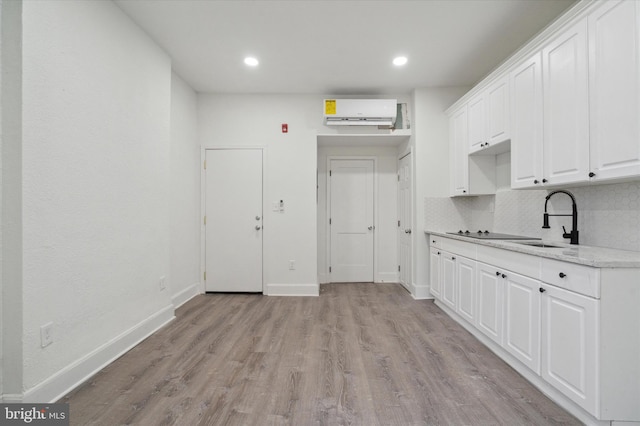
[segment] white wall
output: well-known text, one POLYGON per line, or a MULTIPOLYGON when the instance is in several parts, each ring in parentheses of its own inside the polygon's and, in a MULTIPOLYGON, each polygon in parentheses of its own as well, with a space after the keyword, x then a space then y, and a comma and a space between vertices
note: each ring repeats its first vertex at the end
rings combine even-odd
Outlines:
POLYGON ((317 295, 319 290, 317 276, 316 185, 316 169, 317 161, 316 130, 322 119, 321 98, 311 95, 219 95, 203 94, 198 96, 198 137, 202 147, 264 147, 266 151, 264 191, 263 234, 265 284, 266 293, 271 295, 282 294, 317 295), (271 205, 280 200, 285 201, 284 213, 272 212, 271 205), (281 123, 289 124, 289 133, 281 133, 281 123), (296 269, 292 271, 288 269, 289 260, 295 260, 296 269))
POLYGON ((398 263, 397 256, 397 167, 398 155, 396 146, 384 147, 365 146, 361 147, 338 147, 328 146, 318 148, 318 275, 321 283, 328 282, 327 237, 328 220, 327 215, 327 156, 367 156, 376 157, 377 208, 374 213, 376 224, 375 245, 374 249, 375 257, 374 282, 397 282, 398 278, 397 267, 398 263))
POLYGON ((197 94, 176 73, 172 73, 171 86, 171 142, 170 157, 171 171, 170 175, 171 193, 170 211, 171 215, 170 254, 171 261, 169 286, 174 305, 179 306, 200 291, 200 148, 197 138, 197 94))
POLYGON ((428 289, 429 285, 428 256, 428 242, 423 231, 425 227, 424 215, 422 210, 425 197, 441 197, 448 196, 449 188, 449 121, 444 111, 452 104, 468 91, 469 87, 447 87, 418 89, 414 91, 414 120, 416 124, 413 131, 414 139, 414 198, 415 212, 414 253, 413 296, 419 298, 429 297, 428 289))
POLYGON ((24 258, 23 295, 24 312, 23 355, 25 401, 50 401, 173 317, 170 292, 159 290, 159 277, 170 275, 170 172, 171 61, 113 2, 46 1, 24 1, 23 20, 23 191, 24 258), (40 326, 53 322, 53 343, 43 349, 40 344, 40 326))
POLYGON ((1 200, 0 264, 1 316, 1 375, 0 400, 7 402, 14 402, 21 399, 22 389, 22 325, 23 321, 22 300, 22 194, 21 190, 22 170, 22 88, 21 84, 22 72, 22 28, 21 23, 22 3, 14 1, 1 1, 0 5, 1 21, 0 26, 1 64, 1 132, 0 136, 1 184, 0 190, 1 200))

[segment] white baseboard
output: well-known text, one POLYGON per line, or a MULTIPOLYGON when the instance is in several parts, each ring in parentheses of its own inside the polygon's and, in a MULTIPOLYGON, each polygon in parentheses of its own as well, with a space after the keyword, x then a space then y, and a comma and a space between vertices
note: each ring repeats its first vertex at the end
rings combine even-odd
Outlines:
POLYGON ((178 293, 172 296, 172 301, 174 309, 176 309, 188 301, 192 298, 200 294, 200 283, 196 282, 178 293))
POLYGON ((0 399, 1 404, 2 403, 21 403, 23 400, 23 395, 21 394, 4 394, 0 399))
POLYGON ((429 288, 430 290, 430 286, 418 285, 412 282, 411 287, 411 293, 413 298, 417 300, 427 299, 431 299, 433 298, 430 293, 429 288))
POLYGON ((169 305, 162 309, 120 335, 99 347, 82 358, 74 362, 60 371, 34 387, 26 391, 23 398, 23 402, 30 403, 52 403, 58 400, 69 392, 125 353, 159 329, 175 318, 173 305, 169 305))
POLYGON ((270 296, 319 296, 319 284, 267 284, 266 288, 267 290, 266 294, 270 296))

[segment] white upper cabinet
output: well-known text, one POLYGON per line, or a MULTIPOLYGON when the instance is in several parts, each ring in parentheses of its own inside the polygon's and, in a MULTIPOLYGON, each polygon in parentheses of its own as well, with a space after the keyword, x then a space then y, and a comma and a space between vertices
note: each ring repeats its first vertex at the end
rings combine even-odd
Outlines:
POLYGON ((487 105, 486 117, 487 127, 487 141, 485 146, 493 146, 496 144, 510 139, 510 129, 509 84, 508 75, 506 75, 489 86, 485 93, 485 97, 487 105))
POLYGON ((589 134, 588 79, 587 20, 583 18, 568 28, 545 45, 542 50, 543 76, 543 108, 544 112, 543 131, 543 158, 544 178, 551 185, 589 181, 589 134))
POLYGON ((467 166, 466 193, 453 195, 477 195, 491 192, 473 185, 477 177, 489 176, 486 157, 511 150, 511 185, 513 189, 583 185, 640 179, 640 0, 635 0, 580 1, 562 18, 538 36, 474 90, 472 95, 464 98, 452 107, 449 116, 463 106, 468 109, 466 153, 451 154, 470 157, 459 162, 467 166), (476 165, 480 173, 473 172, 476 165))
POLYGON ((469 153, 477 151, 483 148, 487 139, 486 136, 485 100, 482 94, 481 94, 469 100, 468 107, 468 133, 469 153))
POLYGON ((588 19, 589 33, 589 75, 590 91, 591 171, 593 180, 601 180, 616 179, 640 175, 640 2, 612 0, 605 2, 590 14, 588 19))
POLYGON ((509 81, 507 75, 493 83, 485 90, 471 99, 468 103, 468 131, 469 153, 471 154, 491 147, 510 138, 509 131, 509 81))
POLYGON ((542 184, 543 176, 543 160, 542 156, 543 142, 543 117, 542 58, 541 51, 537 53, 513 70, 510 75, 512 95, 511 100, 511 133, 513 139, 511 145, 511 188, 519 188, 532 187, 542 184))
POLYGON ((450 196, 463 196, 495 193, 496 188, 495 175, 495 156, 469 156, 469 134, 468 130, 469 122, 469 106, 465 104, 451 114, 450 119, 450 196))
POLYGON ((467 120, 468 114, 466 104, 463 107, 453 113, 450 119, 450 153, 451 157, 450 166, 450 193, 452 196, 459 195, 466 195, 468 192, 469 181, 468 176, 468 147, 467 120))

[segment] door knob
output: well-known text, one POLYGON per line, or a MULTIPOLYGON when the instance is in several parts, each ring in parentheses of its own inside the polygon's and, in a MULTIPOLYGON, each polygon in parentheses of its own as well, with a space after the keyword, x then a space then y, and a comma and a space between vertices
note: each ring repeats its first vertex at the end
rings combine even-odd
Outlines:
POLYGON ((255 218, 258 222, 261 218, 260 216, 256 216, 255 218))
POLYGON ((260 230, 261 228, 261 226, 257 225, 255 227, 256 230, 260 230))
POLYGON ((368 229, 369 230, 373 230, 373 226, 369 226, 368 229))

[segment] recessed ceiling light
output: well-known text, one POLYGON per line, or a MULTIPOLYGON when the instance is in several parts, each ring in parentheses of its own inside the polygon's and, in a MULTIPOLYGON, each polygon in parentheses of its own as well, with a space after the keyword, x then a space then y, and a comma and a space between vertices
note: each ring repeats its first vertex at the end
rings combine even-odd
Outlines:
POLYGON ((393 59, 393 64, 396 66, 402 66, 406 64, 408 60, 407 57, 401 56, 400 56, 393 59))
POLYGON ((258 65, 259 63, 259 62, 256 58, 252 57, 247 57, 243 60, 246 65, 254 67, 258 65))

